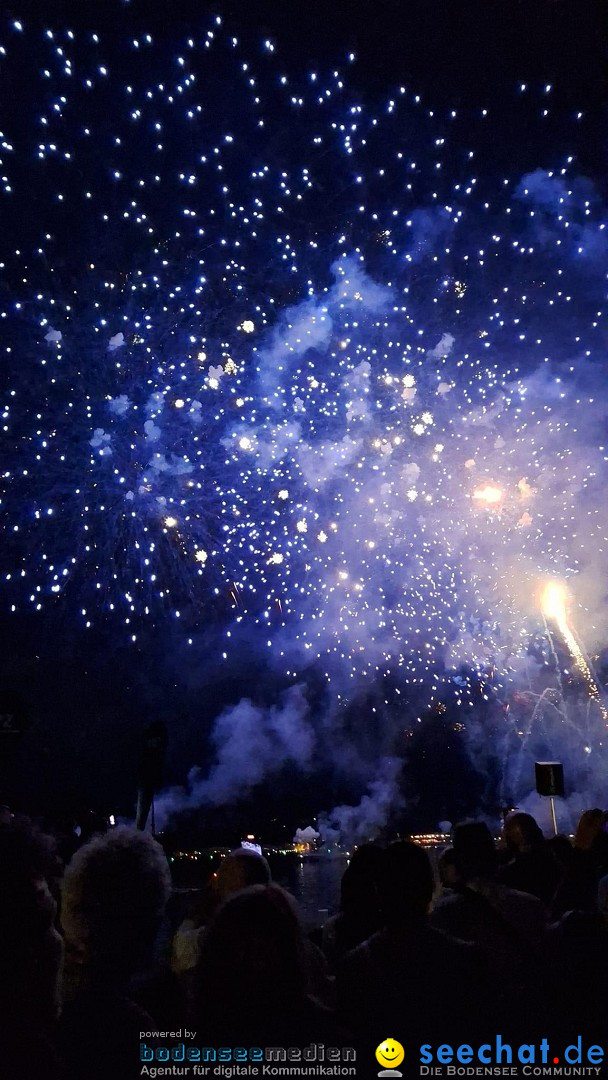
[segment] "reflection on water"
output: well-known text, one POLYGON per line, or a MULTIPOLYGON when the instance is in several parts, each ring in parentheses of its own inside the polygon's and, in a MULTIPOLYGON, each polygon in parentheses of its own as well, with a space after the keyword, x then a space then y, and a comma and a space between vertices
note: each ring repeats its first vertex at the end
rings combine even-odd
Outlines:
POLYGON ((346 855, 302 857, 288 855, 276 856, 271 855, 268 860, 272 871, 273 880, 290 891, 297 900, 304 926, 308 929, 321 925, 329 915, 335 914, 339 907, 341 879, 348 862, 346 855))
MULTIPOLYGON (((273 880, 288 890, 297 900, 304 927, 308 930, 318 927, 329 917, 339 910, 341 878, 348 864, 347 855, 340 854, 328 856, 318 855, 304 857, 293 854, 281 854, 266 850, 265 855, 270 865, 273 880)), ((217 848, 171 857, 171 867, 176 896, 174 903, 182 918, 193 902, 194 896, 205 887, 211 873, 217 870, 222 856, 228 853, 228 849, 217 848)), ((425 845, 437 881, 438 877, 437 861, 446 844, 436 844, 432 846, 425 845)))
MULTIPOLYGON (((346 855, 304 857, 293 854, 281 854, 266 851, 265 855, 269 863, 273 881, 287 889, 296 899, 304 927, 308 930, 321 926, 326 919, 339 910, 341 878, 348 864, 346 855)), ((173 907, 182 920, 205 888, 211 873, 215 872, 228 849, 206 849, 202 851, 172 857, 171 867, 174 887, 173 907)))

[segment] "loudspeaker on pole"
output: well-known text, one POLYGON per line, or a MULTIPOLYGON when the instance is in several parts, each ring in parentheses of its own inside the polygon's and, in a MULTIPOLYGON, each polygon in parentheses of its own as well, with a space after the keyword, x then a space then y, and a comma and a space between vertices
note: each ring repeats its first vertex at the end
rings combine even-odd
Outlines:
POLYGON ((536 784, 537 793, 543 796, 556 797, 564 797, 564 771, 563 764, 559 762, 535 762, 536 784))
POLYGON ((551 816, 554 834, 558 835, 557 821, 555 807, 555 797, 564 797, 564 775, 563 764, 559 762, 535 762, 536 786, 537 792, 542 796, 549 797, 551 816))

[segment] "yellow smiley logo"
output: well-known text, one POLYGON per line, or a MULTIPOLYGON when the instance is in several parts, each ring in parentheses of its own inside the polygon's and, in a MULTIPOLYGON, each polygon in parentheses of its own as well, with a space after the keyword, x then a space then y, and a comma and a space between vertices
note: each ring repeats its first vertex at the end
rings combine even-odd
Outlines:
POLYGON ((404 1050, 401 1044, 393 1039, 386 1039, 376 1048, 376 1057, 379 1064, 385 1068, 395 1068, 400 1065, 404 1058, 404 1050))

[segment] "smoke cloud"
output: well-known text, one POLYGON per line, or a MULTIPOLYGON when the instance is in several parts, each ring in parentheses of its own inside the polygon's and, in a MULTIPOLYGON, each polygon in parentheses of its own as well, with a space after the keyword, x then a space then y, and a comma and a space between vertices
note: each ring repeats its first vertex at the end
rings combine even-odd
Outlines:
POLYGON ((276 706, 265 708, 254 705, 250 699, 242 699, 237 705, 224 710, 216 720, 211 736, 216 758, 207 776, 203 777, 198 767, 190 771, 187 788, 171 788, 160 795, 155 806, 160 827, 179 813, 206 805, 219 806, 246 797, 258 783, 279 771, 289 761, 305 770, 309 768, 315 746, 315 735, 309 719, 305 687, 297 685, 286 692, 276 706))
POLYGON ((321 836, 325 845, 338 844, 360 844, 377 838, 386 824, 391 814, 403 806, 403 798, 399 783, 403 765, 401 760, 385 758, 378 763, 375 777, 369 783, 368 788, 357 805, 340 805, 325 814, 320 815, 318 821, 321 836))

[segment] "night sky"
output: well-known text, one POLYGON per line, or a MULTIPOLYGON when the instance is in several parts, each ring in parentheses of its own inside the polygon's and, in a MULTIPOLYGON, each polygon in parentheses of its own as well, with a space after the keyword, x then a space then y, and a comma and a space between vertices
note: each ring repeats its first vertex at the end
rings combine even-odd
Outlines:
POLYGON ((599 799, 605 773, 602 651, 608 643, 605 503, 606 91, 602 8, 586 2, 446 2, 170 4, 110 1, 106 4, 9 5, 0 21, 0 351, 2 355, 0 666, 4 713, 17 713, 21 734, 0 736, 0 794, 11 804, 53 817, 83 810, 132 814, 142 731, 153 718, 167 721, 170 737, 161 818, 183 813, 209 836, 231 836, 245 826, 277 837, 324 812, 326 833, 362 839, 386 825, 425 827, 529 799, 535 757, 564 758, 575 810, 588 791, 599 799), (548 579, 565 583, 573 627, 593 660, 586 676, 560 626, 543 620, 538 591, 548 579))

